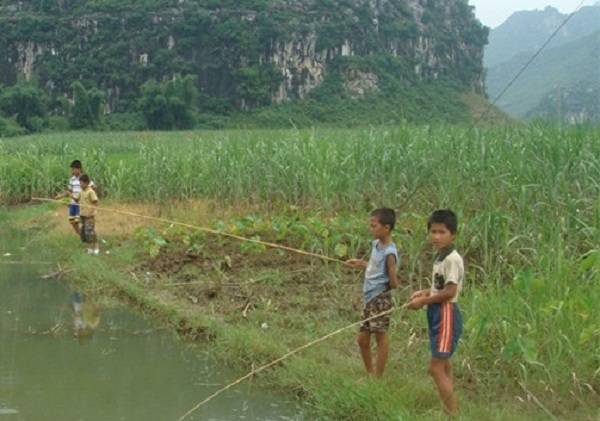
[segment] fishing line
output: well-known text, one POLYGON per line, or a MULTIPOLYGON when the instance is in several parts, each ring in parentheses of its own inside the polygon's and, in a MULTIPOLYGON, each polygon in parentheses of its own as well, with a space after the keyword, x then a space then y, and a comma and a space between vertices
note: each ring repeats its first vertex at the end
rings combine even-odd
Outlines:
POLYGON ((262 366, 251 371, 245 375, 218 390, 196 405, 180 417, 178 421, 182 421, 187 417, 204 405, 229 389, 237 385, 259 373, 278 364, 288 358, 306 349, 322 342, 351 328, 380 317, 390 314, 398 309, 405 311, 407 304, 405 304, 398 308, 394 308, 362 320, 353 323, 339 329, 299 347, 272 361, 262 366))
MULTIPOLYGON (((183 420, 202 406, 234 386, 263 371, 308 348, 318 344, 351 328, 380 317, 390 314, 398 308, 392 309, 348 325, 301 346, 270 362, 252 371, 220 389, 199 403, 183 415, 178 421, 183 420)), ((273 248, 282 249, 287 251, 335 262, 344 263, 342 260, 273 243, 248 238, 200 226, 180 222, 163 218, 149 216, 121 210, 94 206, 89 206, 81 205, 85 207, 120 214, 152 220, 159 222, 186 227, 208 233, 262 245, 273 248)), ((64 203, 58 200, 43 198, 32 197, 32 200, 44 202, 64 203)), ((404 310, 408 307, 404 304, 400 309, 404 310)))
POLYGON ((13 261, 15 260, 6 261, 0 260, 0 264, 13 265, 50 265, 54 264, 52 262, 40 261, 13 261))
MULTIPOLYGON (((275 249, 279 249, 294 253, 316 258, 327 261, 345 264, 343 260, 316 253, 306 251, 279 244, 264 241, 245 237, 205 227, 157 217, 150 216, 122 210, 96 206, 80 205, 83 207, 119 214, 145 219, 172 225, 180 226, 219 236, 235 239, 244 242, 252 243, 275 249)), ((63 204, 64 202, 55 199, 33 197, 30 199, 34 201, 60 203, 63 204)))

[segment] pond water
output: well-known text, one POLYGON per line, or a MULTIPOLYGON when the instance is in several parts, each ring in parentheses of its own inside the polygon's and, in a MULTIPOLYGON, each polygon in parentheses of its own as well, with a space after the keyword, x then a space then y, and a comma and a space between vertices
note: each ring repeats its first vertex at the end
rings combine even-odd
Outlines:
MULTIPOLYGON (((240 373, 216 365, 208 353, 191 347, 168 330, 155 330, 150 323, 123 307, 102 308, 93 303, 92 298, 78 294, 59 281, 42 279, 43 270, 38 266, 1 263, 10 260, 26 260, 25 251, 15 252, 23 242, 6 234, 0 226, 0 420, 59 420, 63 421, 176 420, 197 403, 225 384, 238 377, 240 373)), ((261 389, 250 382, 240 385, 217 398, 187 419, 196 420, 303 420, 302 410, 298 404, 272 390, 261 389)))

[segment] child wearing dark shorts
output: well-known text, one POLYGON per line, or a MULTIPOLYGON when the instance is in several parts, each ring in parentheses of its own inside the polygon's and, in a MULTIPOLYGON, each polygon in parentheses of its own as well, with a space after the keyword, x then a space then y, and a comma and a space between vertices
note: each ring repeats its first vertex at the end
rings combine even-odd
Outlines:
POLYGON ((92 245, 97 243, 97 239, 95 229, 95 216, 81 216, 81 224, 80 235, 82 242, 88 244, 92 244, 92 245))
POLYGON ((364 305, 363 320, 368 320, 361 326, 357 341, 360 348, 361 354, 367 373, 378 377, 382 376, 388 359, 389 349, 389 339, 387 333, 390 322, 390 316, 393 306, 391 290, 398 287, 397 273, 398 255, 396 246, 392 240, 391 233, 394 227, 396 218, 394 210, 384 208, 373 211, 370 216, 369 225, 371 233, 375 239, 371 244, 372 248, 369 262, 359 259, 351 259, 346 262, 347 266, 354 268, 366 268, 363 289, 363 299, 364 305), (371 350, 371 335, 375 335, 377 346, 377 352, 374 366, 371 350))
POLYGON ((451 210, 438 210, 431 215, 428 221, 428 229, 430 241, 437 253, 433 266, 431 288, 415 292, 407 306, 412 309, 419 309, 427 305, 427 317, 429 332, 430 349, 432 357, 429 368, 429 373, 435 382, 445 410, 449 414, 453 415, 458 411, 457 403, 454 393, 452 370, 450 359, 456 350, 462 331, 462 317, 457 303, 459 294, 462 288, 464 279, 464 268, 463 259, 453 246, 458 224, 456 215, 451 210))

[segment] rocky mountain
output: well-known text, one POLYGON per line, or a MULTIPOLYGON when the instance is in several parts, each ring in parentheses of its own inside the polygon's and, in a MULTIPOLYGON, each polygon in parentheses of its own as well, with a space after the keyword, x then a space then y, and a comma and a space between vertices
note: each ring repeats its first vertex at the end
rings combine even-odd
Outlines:
MULTIPOLYGON (((543 10, 523 11, 517 12, 512 15, 500 26, 489 32, 489 43, 485 50, 484 64, 488 69, 508 60, 522 53, 529 53, 538 50, 542 45, 568 16, 553 7, 547 7, 543 10)), ((583 7, 563 28, 547 47, 552 48, 572 42, 583 37, 587 36, 600 29, 600 1, 598 5, 583 7)))
MULTIPOLYGON (((500 100, 497 105, 511 116, 522 118, 535 116, 534 110, 544 98, 555 95, 558 90, 568 91, 572 87, 584 85, 593 86, 600 84, 600 30, 588 36, 573 42, 543 52, 500 100)), ((487 82, 487 88, 491 98, 495 97, 531 57, 532 53, 523 53, 510 60, 488 69, 487 82)), ((568 113, 568 108, 563 110, 568 113)))
POLYGON ((151 79, 167 80, 177 75, 193 75, 200 94, 200 108, 213 112, 232 109, 246 109, 304 99, 318 88, 351 98, 380 94, 399 81, 415 84, 444 81, 460 92, 483 92, 483 48, 487 39, 487 30, 475 18, 472 9, 465 0, 89 0, 20 0, 1 2, 0 7, 0 84, 10 86, 21 80, 36 81, 48 94, 50 104, 58 110, 58 99, 71 96, 73 81, 82 81, 86 87, 97 87, 106 94, 106 112, 128 112, 136 106, 141 84, 151 79))
MULTIPOLYGON (((506 93, 497 104, 500 109, 516 118, 533 118, 540 117, 561 119, 566 122, 575 123, 590 121, 598 121, 596 109, 600 106, 600 99, 598 95, 600 84, 600 4, 582 8, 557 36, 555 40, 541 53, 526 71, 506 93)), ((556 9, 547 8, 542 11, 518 12, 490 34, 490 44, 487 48, 485 62, 490 65, 487 70, 486 85, 489 98, 495 98, 554 31, 567 16, 559 13, 556 9)))
POLYGON ((556 91, 548 93, 545 97, 542 98, 537 106, 529 112, 529 117, 539 117, 553 120, 560 121, 566 124, 579 124, 600 121, 600 78, 593 83, 581 83, 565 88, 557 87, 556 91))

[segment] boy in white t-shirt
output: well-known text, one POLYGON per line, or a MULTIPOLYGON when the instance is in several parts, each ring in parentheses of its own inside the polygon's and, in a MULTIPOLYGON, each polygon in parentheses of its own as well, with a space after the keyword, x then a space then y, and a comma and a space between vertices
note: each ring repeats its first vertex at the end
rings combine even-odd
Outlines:
MULTIPOLYGON (((71 199, 68 210, 70 224, 78 235, 80 235, 80 206, 75 198, 79 196, 81 192, 80 176, 82 175, 82 164, 80 160, 75 160, 70 164, 71 171, 71 175, 65 192, 55 196, 56 201, 65 197, 70 197, 71 199)), ((90 186, 93 188, 95 187, 93 182, 90 182, 90 186)))
POLYGON ((429 373, 435 382, 445 410, 449 414, 456 414, 458 409, 454 389, 452 370, 450 359, 455 351, 462 332, 462 318, 457 302, 464 280, 464 267, 463 260, 459 253, 455 250, 454 243, 458 223, 456 215, 449 209, 434 211, 428 221, 428 230, 430 241, 437 253, 433 266, 431 288, 415 292, 407 306, 416 310, 427 305, 427 316, 432 357, 429 368, 429 373))

